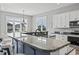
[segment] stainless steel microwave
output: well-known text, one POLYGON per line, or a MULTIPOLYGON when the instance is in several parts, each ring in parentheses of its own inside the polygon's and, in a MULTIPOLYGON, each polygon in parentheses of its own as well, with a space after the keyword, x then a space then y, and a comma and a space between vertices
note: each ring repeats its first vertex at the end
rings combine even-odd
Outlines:
POLYGON ((76 20, 72 21, 69 22, 69 27, 72 28, 79 28, 79 20, 74 21, 76 20))

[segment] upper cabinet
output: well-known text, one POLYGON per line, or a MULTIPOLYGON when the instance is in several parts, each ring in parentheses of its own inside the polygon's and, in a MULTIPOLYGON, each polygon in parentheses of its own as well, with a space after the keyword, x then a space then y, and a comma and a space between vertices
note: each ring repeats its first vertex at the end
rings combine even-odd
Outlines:
POLYGON ((54 15, 53 18, 53 28, 68 28, 69 26, 69 13, 61 13, 63 14, 54 15))
POLYGON ((79 10, 75 11, 73 11, 60 14, 53 15, 53 23, 52 21, 53 25, 53 28, 69 28, 69 21, 78 20, 79 20, 79 10))
POLYGON ((66 23, 65 25, 66 19, 65 21, 66 16, 64 12, 63 14, 60 14, 60 25, 59 23, 60 27, 58 28, 62 28, 66 27, 66 23))
POLYGON ((58 20, 57 22, 58 18, 58 17, 59 16, 55 15, 53 17, 53 28, 57 28, 58 26, 57 24, 58 20))
POLYGON ((65 14, 65 23, 64 21, 65 25, 65 28, 68 28, 69 27, 70 15, 69 17, 70 13, 68 12, 66 13, 65 14))
POLYGON ((78 16, 78 11, 74 11, 70 12, 70 20, 77 20, 78 16))

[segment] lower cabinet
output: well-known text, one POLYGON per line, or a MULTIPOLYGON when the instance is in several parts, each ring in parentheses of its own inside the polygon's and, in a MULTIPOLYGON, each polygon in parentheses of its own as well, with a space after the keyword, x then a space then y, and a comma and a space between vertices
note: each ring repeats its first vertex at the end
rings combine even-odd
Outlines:
POLYGON ((34 55, 34 51, 25 43, 21 41, 17 40, 18 41, 14 40, 13 41, 13 52, 14 56, 16 54, 21 54, 30 55, 34 55))
POLYGON ((67 41, 68 41, 67 38, 67 37, 68 36, 64 35, 57 34, 56 37, 56 39, 61 40, 61 39, 67 41))
POLYGON ((28 55, 34 55, 34 53, 33 49, 30 49, 32 48, 27 45, 28 44, 23 43, 23 54, 28 55))
POLYGON ((17 41, 16 40, 12 40, 13 48, 12 46, 13 54, 17 54, 17 41))
POLYGON ((36 50, 36 55, 50 55, 50 52, 49 51, 45 51, 37 49, 36 50))
POLYGON ((65 46, 65 47, 53 52, 50 52, 51 55, 75 55, 76 53, 75 49, 72 48, 68 46, 65 46))
POLYGON ((18 54, 22 54, 23 52, 23 43, 20 41, 18 41, 18 54))

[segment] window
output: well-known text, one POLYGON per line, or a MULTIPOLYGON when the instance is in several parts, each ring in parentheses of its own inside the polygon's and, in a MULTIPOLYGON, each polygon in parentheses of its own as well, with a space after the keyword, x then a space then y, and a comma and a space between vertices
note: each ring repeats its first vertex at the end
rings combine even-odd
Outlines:
POLYGON ((9 33, 6 33, 10 36, 13 36, 13 22, 9 21, 7 24, 7 32, 9 33))
POLYGON ((22 32, 26 32, 27 30, 27 19, 22 20, 24 19, 19 17, 6 16, 7 24, 7 35, 9 36, 16 37, 20 37, 22 32))
POLYGON ((37 22, 36 20, 37 25, 37 29, 40 25, 42 28, 47 28, 47 25, 46 16, 40 16, 36 18, 37 22))

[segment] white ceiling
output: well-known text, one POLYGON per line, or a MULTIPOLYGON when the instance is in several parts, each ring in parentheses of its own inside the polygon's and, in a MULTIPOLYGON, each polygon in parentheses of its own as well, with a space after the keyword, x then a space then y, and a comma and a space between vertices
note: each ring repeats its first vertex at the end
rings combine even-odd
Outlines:
POLYGON ((72 4, 70 3, 63 3, 59 4, 55 3, 2 3, 0 4, 1 6, 1 10, 4 11, 16 13, 23 14, 23 10, 24 10, 24 14, 27 15, 34 15, 45 12, 57 9, 61 7, 68 6, 72 4))

